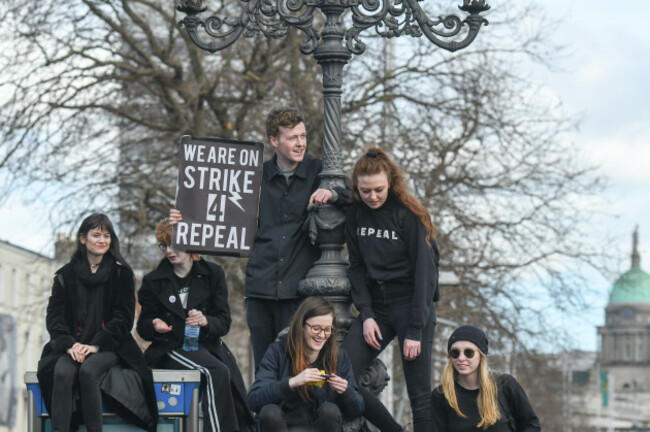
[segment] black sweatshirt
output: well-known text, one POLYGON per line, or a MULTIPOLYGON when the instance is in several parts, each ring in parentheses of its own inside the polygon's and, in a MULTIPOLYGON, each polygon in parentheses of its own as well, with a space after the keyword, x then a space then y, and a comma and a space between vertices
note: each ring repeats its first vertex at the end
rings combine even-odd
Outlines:
POLYGON ((386 296, 390 298, 392 290, 395 294, 404 295, 403 290, 409 290, 412 294, 412 312, 406 338, 420 342, 423 328, 430 314, 438 281, 438 251, 434 240, 430 246, 426 241, 426 230, 418 217, 390 195, 383 206, 375 211, 362 202, 355 203, 348 211, 346 222, 346 237, 349 253, 350 266, 348 276, 352 286, 352 298, 356 307, 360 312, 361 319, 374 318, 372 307, 372 287, 381 281, 386 290, 386 296))
POLYGON ((481 429, 476 426, 480 421, 477 401, 479 390, 466 390, 456 382, 455 388, 458 405, 460 410, 467 418, 460 418, 447 401, 440 386, 433 390, 431 399, 432 407, 432 430, 436 432, 532 432, 542 431, 539 420, 530 403, 524 391, 515 378, 507 374, 502 374, 496 378, 499 394, 501 419, 487 429, 481 429), (504 414, 504 408, 500 405, 507 404, 508 415, 504 414))

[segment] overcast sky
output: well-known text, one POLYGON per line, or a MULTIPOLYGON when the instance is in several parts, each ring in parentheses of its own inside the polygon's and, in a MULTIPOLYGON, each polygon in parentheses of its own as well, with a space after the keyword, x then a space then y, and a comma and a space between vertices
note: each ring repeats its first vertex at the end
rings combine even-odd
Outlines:
MULTIPOLYGON (((602 226, 593 226, 592 235, 612 238, 611 251, 619 257, 618 268, 620 273, 629 269, 633 229, 639 224, 641 265, 644 270, 650 271, 650 158, 650 27, 647 22, 650 11, 650 2, 642 0, 619 2, 600 0, 544 0, 543 4, 549 15, 563 20, 554 40, 569 46, 570 55, 560 63, 565 72, 543 75, 540 79, 561 98, 568 112, 580 113, 584 116, 580 129, 571 139, 579 146, 586 160, 599 166, 609 180, 609 187, 605 195, 607 205, 603 209, 602 226)), ((575 347, 594 351, 597 346, 595 326, 604 324, 604 311, 613 280, 595 277, 592 311, 579 317, 565 317, 565 326, 576 334, 575 347)))
MULTIPOLYGON (((539 74, 540 83, 559 96, 569 112, 581 113, 585 116, 580 129, 571 140, 582 149, 586 160, 599 165, 611 182, 605 197, 609 204, 603 210, 607 226, 594 226, 594 236, 606 234, 616 239, 610 246, 620 258, 620 272, 626 271, 630 266, 631 234, 636 224, 640 225, 640 239, 641 265, 646 271, 650 270, 650 131, 650 26, 646 20, 650 15, 650 2, 646 0, 629 0, 625 2, 614 2, 610 0, 543 0, 548 16, 563 20, 555 39, 569 46, 570 55, 561 62, 562 72, 539 74)), ((49 255, 53 252, 52 229, 48 224, 46 215, 39 203, 29 204, 23 196, 14 196, 0 208, 0 239, 49 255)), ((603 324, 608 292, 613 280, 594 279, 593 309, 587 314, 573 319, 566 318, 566 326, 572 326, 580 336, 576 338, 576 347, 591 350, 597 349, 595 326, 603 324)))

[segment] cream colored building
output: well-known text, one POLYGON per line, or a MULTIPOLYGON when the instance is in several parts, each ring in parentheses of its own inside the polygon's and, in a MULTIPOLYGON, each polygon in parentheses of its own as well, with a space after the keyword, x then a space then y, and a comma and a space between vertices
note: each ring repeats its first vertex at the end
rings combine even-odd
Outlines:
POLYGON ((0 402, 0 432, 23 432, 27 430, 26 417, 26 400, 27 394, 23 381, 24 372, 36 369, 42 348, 48 338, 45 328, 45 312, 55 270, 63 264, 51 258, 28 250, 0 239, 0 402))
POLYGON ((633 243, 630 269, 621 275, 613 285, 605 312, 605 325, 598 327, 600 346, 597 360, 589 369, 573 371, 573 384, 571 405, 572 415, 571 432, 606 432, 650 431, 650 275, 641 269, 641 259, 638 249, 638 234, 636 230, 633 235, 633 243), (601 372, 607 376, 607 406, 603 406, 601 372), (585 379, 575 379, 581 376, 585 379))
POLYGON ((650 275, 641 269, 641 259, 638 249, 638 233, 635 229, 633 237, 633 247, 630 269, 618 278, 611 291, 607 307, 605 325, 597 329, 601 337, 600 366, 609 376, 609 389, 613 396, 608 412, 608 425, 613 425, 618 428, 635 428, 639 430, 650 430, 650 275))

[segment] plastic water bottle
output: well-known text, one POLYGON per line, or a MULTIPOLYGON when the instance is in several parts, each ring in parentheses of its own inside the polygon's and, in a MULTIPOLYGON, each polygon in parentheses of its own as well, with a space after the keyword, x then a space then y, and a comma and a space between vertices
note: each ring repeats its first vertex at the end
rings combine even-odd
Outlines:
POLYGON ((183 350, 188 351, 194 351, 198 350, 198 345, 200 329, 200 325, 191 325, 186 323, 185 326, 184 335, 183 350))

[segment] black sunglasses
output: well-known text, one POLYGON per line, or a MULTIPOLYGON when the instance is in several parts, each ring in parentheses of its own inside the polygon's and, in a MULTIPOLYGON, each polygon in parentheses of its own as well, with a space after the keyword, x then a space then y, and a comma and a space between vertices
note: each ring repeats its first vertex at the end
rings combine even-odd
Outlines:
MULTIPOLYGON (((469 359, 473 358, 476 353, 477 352, 473 349, 467 348, 463 350, 464 356, 469 359)), ((458 349, 450 349, 449 354, 452 359, 456 359, 460 357, 461 351, 458 349)))

